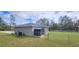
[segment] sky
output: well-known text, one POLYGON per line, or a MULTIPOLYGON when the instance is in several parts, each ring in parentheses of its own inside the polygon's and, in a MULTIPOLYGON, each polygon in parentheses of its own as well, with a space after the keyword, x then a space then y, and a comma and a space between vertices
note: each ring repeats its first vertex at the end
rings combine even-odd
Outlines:
POLYGON ((30 23, 34 23, 41 18, 43 18, 44 17, 49 19, 50 20, 55 20, 53 21, 58 22, 59 17, 62 16, 67 15, 72 18, 79 18, 79 11, 0 11, 0 17, 2 17, 2 18, 5 22, 10 23, 10 15, 14 15, 15 16, 15 20, 17 21, 15 21, 17 25, 20 24, 30 23))

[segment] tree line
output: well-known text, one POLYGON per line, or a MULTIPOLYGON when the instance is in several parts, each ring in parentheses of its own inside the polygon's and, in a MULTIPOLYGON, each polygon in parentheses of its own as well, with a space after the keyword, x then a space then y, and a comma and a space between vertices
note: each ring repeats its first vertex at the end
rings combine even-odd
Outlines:
POLYGON ((55 20, 48 21, 50 20, 46 18, 42 18, 35 23, 42 25, 43 27, 44 25, 48 26, 50 31, 57 31, 55 30, 60 31, 79 31, 79 19, 74 18, 76 19, 74 19, 66 15, 62 16, 61 15, 59 19, 58 22, 53 21, 55 20))
MULTIPOLYGON (((15 25, 16 25, 15 21, 15 17, 12 15, 10 15, 10 24, 8 24, 8 23, 4 21, 2 17, 0 17, 0 31, 11 30, 13 30, 15 25)), ((8 20, 7 19, 7 21, 8 21, 8 20)))
MULTIPOLYGON (((40 18, 40 19, 36 21, 36 24, 43 26, 48 26, 50 31, 57 31, 55 30, 60 31, 79 31, 79 19, 74 18, 76 19, 74 19, 66 15, 62 16, 60 16, 57 23, 56 21, 55 23, 54 19, 52 20, 49 19, 44 17, 45 18, 40 18)), ((15 16, 14 15, 10 15, 10 24, 7 24, 2 18, 1 16, 0 19, 0 30, 13 30, 15 25, 16 25, 15 20, 15 16)))

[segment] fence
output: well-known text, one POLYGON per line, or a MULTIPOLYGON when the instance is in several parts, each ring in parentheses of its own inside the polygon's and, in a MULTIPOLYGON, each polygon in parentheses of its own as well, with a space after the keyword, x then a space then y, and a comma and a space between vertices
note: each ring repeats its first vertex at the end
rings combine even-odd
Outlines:
POLYGON ((69 42, 74 41, 72 42, 77 41, 75 42, 79 41, 79 32, 60 32, 56 31, 52 31, 48 33, 48 40, 61 40, 69 42))

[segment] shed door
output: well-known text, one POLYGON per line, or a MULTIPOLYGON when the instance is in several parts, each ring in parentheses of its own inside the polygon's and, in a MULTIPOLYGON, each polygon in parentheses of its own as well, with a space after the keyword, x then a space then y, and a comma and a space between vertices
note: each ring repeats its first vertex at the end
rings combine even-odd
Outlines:
POLYGON ((41 29, 34 29, 34 35, 37 36, 41 36, 41 29))

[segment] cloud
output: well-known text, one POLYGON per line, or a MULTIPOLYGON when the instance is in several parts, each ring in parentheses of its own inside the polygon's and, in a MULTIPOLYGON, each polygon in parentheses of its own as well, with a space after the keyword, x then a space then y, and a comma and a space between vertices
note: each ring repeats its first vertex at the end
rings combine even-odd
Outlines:
POLYGON ((75 18, 75 17, 79 18, 79 11, 0 11, 0 16, 3 17, 3 18, 5 21, 10 22, 10 16, 11 14, 15 16, 16 22, 18 24, 30 22, 35 22, 42 17, 50 18, 49 19, 49 20, 53 19, 56 23, 57 22, 60 16, 67 15, 70 17, 75 18))

